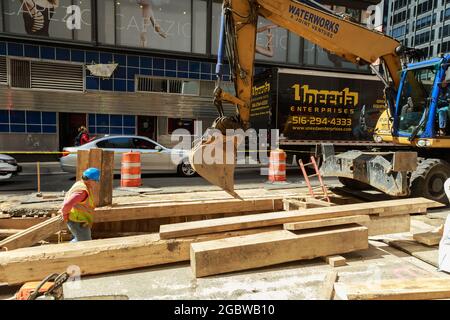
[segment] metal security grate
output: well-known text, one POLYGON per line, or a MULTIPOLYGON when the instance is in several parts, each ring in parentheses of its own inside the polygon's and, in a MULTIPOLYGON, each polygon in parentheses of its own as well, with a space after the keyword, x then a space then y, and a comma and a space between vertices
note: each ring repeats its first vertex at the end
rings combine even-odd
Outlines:
POLYGON ((0 57, 0 83, 7 83, 7 62, 6 57, 0 57))
POLYGON ((30 61, 23 60, 19 60, 11 59, 10 62, 10 72, 11 86, 17 88, 31 88, 30 61))
POLYGON ((34 62, 31 62, 31 88, 36 89, 62 90, 75 91, 84 91, 83 69, 83 65, 65 64, 58 63, 34 62))
POLYGON ((137 92, 153 92, 178 94, 187 95, 194 95, 198 96, 200 88, 200 82, 197 80, 184 80, 166 79, 147 77, 138 76, 137 79, 138 82, 137 87, 137 92))

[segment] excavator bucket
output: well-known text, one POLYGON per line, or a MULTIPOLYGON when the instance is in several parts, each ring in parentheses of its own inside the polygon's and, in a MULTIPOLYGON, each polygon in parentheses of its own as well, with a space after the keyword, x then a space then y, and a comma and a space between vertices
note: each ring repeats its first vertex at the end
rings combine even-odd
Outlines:
POLYGON ((189 160, 191 165, 199 175, 209 182, 221 188, 235 198, 241 198, 234 190, 234 173, 236 162, 236 152, 239 141, 238 136, 230 136, 230 137, 219 134, 218 135, 210 136, 194 146, 190 153, 189 160))

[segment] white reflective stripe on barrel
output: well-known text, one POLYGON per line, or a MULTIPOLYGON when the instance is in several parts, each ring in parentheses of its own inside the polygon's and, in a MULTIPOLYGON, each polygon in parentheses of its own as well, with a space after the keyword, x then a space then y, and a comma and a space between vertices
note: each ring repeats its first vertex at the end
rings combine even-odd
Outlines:
POLYGON ((141 163, 132 163, 122 162, 122 167, 126 168, 139 167, 141 166, 141 163))
POLYGON ((122 174, 122 180, 138 179, 142 178, 141 177, 141 175, 139 174, 132 175, 130 174, 122 174))
POLYGON ((285 175, 286 173, 286 171, 269 171, 269 175, 285 175))

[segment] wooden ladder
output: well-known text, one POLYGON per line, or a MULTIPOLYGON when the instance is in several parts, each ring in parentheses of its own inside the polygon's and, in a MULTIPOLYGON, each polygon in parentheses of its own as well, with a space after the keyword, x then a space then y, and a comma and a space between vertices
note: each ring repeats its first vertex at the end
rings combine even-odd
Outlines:
POLYGON ((300 158, 299 161, 300 168, 305 179, 305 181, 309 190, 309 194, 313 197, 319 200, 325 200, 330 203, 331 202, 329 197, 327 188, 324 183, 317 164, 316 160, 314 156, 310 156, 311 162, 304 164, 302 160, 300 158), (319 181, 320 185, 316 187, 312 187, 311 184, 310 178, 314 178, 312 177, 317 177, 319 181), (305 168, 308 166, 312 166, 315 170, 315 174, 309 175, 308 176, 305 168), (318 189, 322 191, 323 197, 319 198, 317 197, 319 196, 314 193, 314 191, 318 189))

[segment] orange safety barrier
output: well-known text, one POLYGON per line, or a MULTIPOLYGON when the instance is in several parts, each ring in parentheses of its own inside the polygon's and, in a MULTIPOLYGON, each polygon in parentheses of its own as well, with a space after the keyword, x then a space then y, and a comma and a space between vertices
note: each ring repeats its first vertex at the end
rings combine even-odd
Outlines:
POLYGON ((277 150, 273 150, 270 152, 269 163, 269 182, 286 182, 286 154, 283 150, 279 149, 275 149, 277 150))
POLYGON ((122 154, 121 171, 121 187, 138 187, 142 185, 141 174, 141 158, 139 152, 131 152, 122 154))

